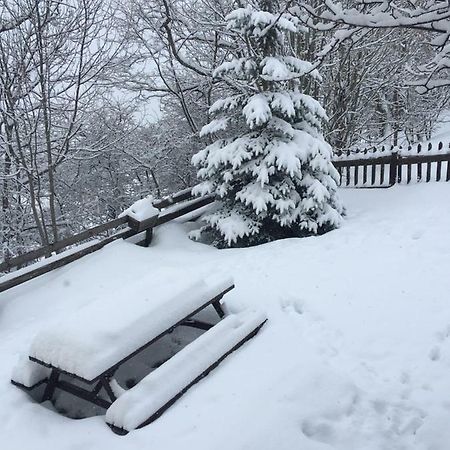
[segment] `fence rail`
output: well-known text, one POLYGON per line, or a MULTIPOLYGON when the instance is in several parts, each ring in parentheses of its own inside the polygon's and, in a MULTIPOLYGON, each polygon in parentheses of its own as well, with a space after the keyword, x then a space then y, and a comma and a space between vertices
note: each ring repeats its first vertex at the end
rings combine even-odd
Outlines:
POLYGON ((142 234, 146 236, 136 244, 146 246, 150 244, 153 228, 185 215, 201 209, 215 200, 212 196, 193 198, 190 188, 152 203, 155 207, 162 210, 159 215, 150 218, 143 221, 139 221, 127 216, 115 219, 84 231, 80 233, 57 242, 4 261, 0 265, 0 272, 15 270, 12 272, 0 277, 0 293, 55 269, 61 267, 98 250, 115 240, 128 238, 142 234), (98 239, 82 244, 84 242, 112 229, 118 229, 115 233, 105 238, 98 239), (35 264, 40 258, 49 258, 35 264), (64 250, 61 254, 55 256, 55 253, 64 250), (79 245, 69 250, 72 245, 79 245), (34 265, 23 268, 21 268, 30 264, 34 265))
POLYGON ((389 187, 397 183, 408 184, 412 182, 450 181, 450 143, 444 150, 444 143, 437 143, 419 144, 414 147, 410 146, 405 149, 398 147, 393 147, 387 151, 385 148, 372 150, 366 149, 362 151, 346 152, 340 155, 333 163, 340 175, 340 185, 344 187, 389 187))

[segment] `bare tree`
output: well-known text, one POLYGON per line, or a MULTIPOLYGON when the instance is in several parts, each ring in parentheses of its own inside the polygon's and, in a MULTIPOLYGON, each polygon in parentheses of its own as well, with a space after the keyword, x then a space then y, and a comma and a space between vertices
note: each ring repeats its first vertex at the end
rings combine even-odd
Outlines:
POLYGON ((25 21, 16 21, 17 26, 0 33, 0 150, 4 163, 3 185, 4 191, 2 204, 6 212, 9 208, 7 197, 21 204, 23 210, 31 209, 34 224, 21 225, 36 228, 41 245, 59 239, 59 227, 64 225, 64 218, 58 205, 57 168, 70 157, 78 134, 82 126, 84 114, 102 89, 100 82, 107 72, 120 47, 109 40, 112 10, 109 5, 99 0, 76 0, 62 4, 55 0, 26 0, 17 6, 17 15, 21 8, 29 13, 25 21))

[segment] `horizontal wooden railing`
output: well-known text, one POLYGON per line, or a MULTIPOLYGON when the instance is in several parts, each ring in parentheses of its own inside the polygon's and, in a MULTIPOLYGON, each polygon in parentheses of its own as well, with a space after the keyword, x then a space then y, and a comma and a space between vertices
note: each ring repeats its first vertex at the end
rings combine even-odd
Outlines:
POLYGON ((142 233, 146 236, 136 244, 149 246, 151 239, 153 228, 185 215, 199 210, 214 201, 213 196, 193 197, 190 188, 166 197, 153 203, 155 207, 162 210, 159 214, 143 221, 139 221, 127 216, 112 220, 46 246, 4 261, 0 265, 0 272, 15 270, 0 277, 0 292, 4 291, 79 259, 102 248, 117 239, 126 239, 142 233), (91 240, 100 234, 117 228, 115 233, 105 238, 91 240), (77 247, 69 249, 76 244, 77 247), (61 251, 64 253, 54 254, 61 251))
POLYGON ((16 268, 42 257, 49 257, 54 253, 72 245, 79 243, 111 229, 116 228, 123 224, 127 224, 128 217, 121 217, 86 230, 80 233, 61 240, 46 246, 12 258, 0 263, 0 272, 16 268))

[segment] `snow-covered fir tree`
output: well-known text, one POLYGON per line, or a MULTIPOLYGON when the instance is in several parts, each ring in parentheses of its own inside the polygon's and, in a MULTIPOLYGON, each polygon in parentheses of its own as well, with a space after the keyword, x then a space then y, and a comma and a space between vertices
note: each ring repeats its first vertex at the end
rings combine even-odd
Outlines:
POLYGON ((214 71, 214 76, 222 79, 235 89, 234 95, 216 101, 209 110, 214 119, 202 129, 201 136, 211 135, 216 140, 193 157, 193 163, 198 169, 198 176, 201 182, 195 189, 196 194, 214 194, 217 200, 215 209, 204 216, 205 225, 200 232, 212 234, 216 247, 247 246, 287 237, 297 237, 323 233, 339 226, 342 220, 343 209, 336 195, 338 174, 331 162, 331 148, 324 140, 321 129, 322 122, 328 118, 319 102, 301 91, 302 80, 310 76, 320 81, 320 76, 310 63, 293 56, 289 51, 288 38, 304 31, 297 19, 286 11, 286 6, 275 0, 260 0, 253 4, 236 9, 226 17, 227 29, 233 33, 241 44, 240 57, 224 62, 214 71))

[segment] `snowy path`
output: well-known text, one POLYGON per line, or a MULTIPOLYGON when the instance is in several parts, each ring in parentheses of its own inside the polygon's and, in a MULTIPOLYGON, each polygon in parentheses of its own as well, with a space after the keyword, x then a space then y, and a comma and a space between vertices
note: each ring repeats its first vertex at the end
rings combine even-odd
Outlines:
POLYGON ((117 242, 84 259, 8 292, 0 294, 0 393, 0 431, 4 450, 132 449, 265 450, 449 450, 450 438, 450 183, 401 186, 383 190, 341 190, 349 215, 343 228, 318 238, 282 241, 250 249, 221 251, 188 241, 182 225, 171 224, 158 230, 151 248, 145 249, 122 242, 117 242), (233 310, 239 310, 246 305, 258 305, 268 313, 269 323, 261 333, 187 394, 160 419, 150 426, 123 437, 112 435, 101 417, 73 421, 31 402, 27 396, 9 384, 10 374, 19 353, 27 347, 36 330, 97 298, 113 295, 123 295, 126 308, 126 287, 157 270, 167 270, 184 276, 214 267, 234 275, 236 289, 226 296, 233 310))

